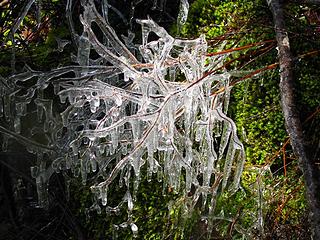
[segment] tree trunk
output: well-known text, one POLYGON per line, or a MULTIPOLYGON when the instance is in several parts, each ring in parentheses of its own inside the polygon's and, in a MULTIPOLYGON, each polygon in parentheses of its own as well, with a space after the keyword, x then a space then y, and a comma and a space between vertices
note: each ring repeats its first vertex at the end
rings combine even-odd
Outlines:
POLYGON ((286 29, 283 11, 283 7, 280 0, 267 0, 270 9, 273 15, 275 29, 278 48, 278 52, 280 71, 280 89, 282 110, 285 118, 286 129, 289 135, 294 154, 298 157, 300 167, 303 173, 306 190, 306 196, 309 204, 310 218, 312 230, 312 235, 314 239, 320 239, 320 179, 319 170, 311 153, 307 151, 308 147, 303 135, 302 126, 297 108, 297 104, 294 97, 294 82, 293 59, 290 49, 290 44, 288 34, 286 29))

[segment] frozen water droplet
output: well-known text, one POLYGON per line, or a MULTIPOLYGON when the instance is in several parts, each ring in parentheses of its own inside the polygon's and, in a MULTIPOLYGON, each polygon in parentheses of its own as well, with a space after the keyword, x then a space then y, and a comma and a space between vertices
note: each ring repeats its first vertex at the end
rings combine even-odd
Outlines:
POLYGON ((138 232, 138 228, 136 224, 132 223, 131 222, 131 226, 129 227, 131 227, 131 231, 132 231, 134 237, 137 237, 138 232))

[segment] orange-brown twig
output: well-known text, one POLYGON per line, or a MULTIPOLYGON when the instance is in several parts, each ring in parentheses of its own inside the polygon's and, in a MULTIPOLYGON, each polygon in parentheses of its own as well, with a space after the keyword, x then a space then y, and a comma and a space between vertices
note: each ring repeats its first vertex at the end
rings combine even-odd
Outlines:
MULTIPOLYGON (((269 164, 275 160, 280 154, 281 153, 283 154, 283 158, 284 172, 285 177, 286 175, 286 165, 287 167, 286 161, 285 150, 287 146, 290 142, 290 141, 289 137, 287 137, 284 143, 280 149, 274 153, 270 159, 268 159, 264 165, 265 166, 269 164)), ((316 110, 307 117, 306 120, 304 120, 303 124, 305 124, 313 118, 319 113, 320 113, 320 105, 316 110)))
POLYGON ((209 53, 205 56, 211 56, 222 55, 228 53, 242 50, 254 47, 259 45, 263 45, 269 43, 273 43, 276 41, 274 40, 267 40, 265 41, 260 42, 256 43, 255 43, 240 47, 234 48, 229 49, 217 52, 211 53, 209 53))

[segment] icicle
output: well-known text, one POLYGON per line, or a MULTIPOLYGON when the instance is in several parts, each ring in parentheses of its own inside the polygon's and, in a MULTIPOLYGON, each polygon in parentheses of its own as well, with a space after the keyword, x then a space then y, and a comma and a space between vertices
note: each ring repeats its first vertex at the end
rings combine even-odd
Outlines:
POLYGON ((42 99, 38 98, 34 101, 38 108, 38 121, 41 122, 42 120, 43 111, 45 114, 45 120, 46 120, 44 124, 44 131, 47 132, 49 128, 49 124, 51 123, 53 119, 52 108, 53 101, 48 99, 42 99))
POLYGON ((123 101, 122 102, 122 97, 119 95, 116 94, 114 95, 115 103, 119 108, 121 106, 123 101))
POLYGON ((80 159, 80 169, 81 173, 82 183, 84 186, 86 185, 87 177, 86 160, 86 159, 80 159))
POLYGON ((171 104, 168 105, 168 109, 167 122, 168 120, 167 127, 168 127, 167 140, 169 144, 173 144, 174 140, 175 124, 175 107, 174 103, 177 102, 173 99, 171 104))
MULTIPOLYGON (((155 164, 153 155, 154 155, 155 148, 154 143, 152 140, 154 139, 152 138, 147 144, 147 155, 148 153, 147 159, 149 166, 148 172, 149 171, 153 172, 155 167, 156 167, 155 164)), ((153 134, 155 134, 154 132, 153 134)))
POLYGON ((233 164, 236 149, 234 148, 234 144, 232 141, 229 145, 227 154, 225 158, 223 173, 222 191, 224 190, 227 185, 227 182, 230 176, 232 166, 232 162, 233 164))
POLYGON ((175 67, 170 67, 169 70, 169 80, 173 82, 176 80, 177 68, 175 67))
POLYGON ((230 187, 230 190, 232 193, 237 191, 239 189, 241 177, 245 161, 244 151, 243 147, 242 149, 237 149, 237 153, 234 160, 236 163, 236 170, 235 170, 233 183, 230 187))
POLYGON ((186 163, 190 165, 192 162, 193 156, 192 145, 192 141, 188 138, 186 138, 186 142, 185 143, 186 147, 185 148, 186 153, 185 160, 186 158, 186 163))
POLYGON ((77 112, 76 111, 76 110, 72 105, 68 107, 65 111, 60 114, 62 119, 62 123, 64 127, 67 127, 69 122, 68 121, 69 117, 70 117, 77 112))
POLYGON ((186 173, 185 190, 187 193, 191 191, 192 184, 193 180, 192 171, 191 167, 187 167, 186 169, 186 173))
POLYGON ((127 228, 128 227, 128 223, 126 222, 124 222, 120 224, 119 227, 123 228, 127 228))
POLYGON ((91 155, 90 159, 91 167, 92 172, 96 172, 97 170, 97 163, 95 155, 93 153, 89 154, 91 155))
POLYGON ((61 172, 60 171, 60 170, 59 166, 62 159, 63 158, 58 158, 54 160, 51 165, 52 169, 57 173, 61 172))
POLYGON ((3 152, 7 152, 8 148, 8 144, 9 138, 7 135, 3 135, 2 138, 2 150, 3 152))
POLYGON ((221 135, 220 145, 219 150, 219 158, 221 158, 222 157, 226 147, 227 147, 232 130, 229 123, 225 122, 224 124, 223 122, 223 131, 221 135))
POLYGON ((136 224, 132 223, 130 225, 131 230, 133 234, 133 237, 136 238, 138 234, 138 228, 136 224))
POLYGON ((111 134, 112 147, 113 149, 117 149, 118 145, 119 137, 119 133, 117 129, 114 129, 111 134))
POLYGON ((103 206, 106 206, 107 204, 107 194, 108 188, 106 187, 101 187, 100 190, 100 196, 102 203, 103 206))
POLYGON ((124 143, 123 145, 122 143, 121 150, 123 155, 126 156, 128 153, 128 144, 124 143))
POLYGON ((128 206, 128 210, 130 213, 133 209, 133 200, 129 191, 127 191, 126 195, 126 199, 128 206))
POLYGON ((57 95, 60 90, 60 86, 59 83, 55 83, 53 84, 54 88, 54 94, 57 95))
POLYGON ((108 10, 109 6, 108 1, 109 0, 102 0, 102 4, 101 5, 103 17, 108 24, 108 15, 109 17, 108 10))
POLYGON ((134 146, 139 142, 140 136, 141 133, 139 132, 141 131, 140 126, 139 120, 135 121, 135 120, 131 121, 130 122, 132 130, 133 140, 133 144, 134 146))
POLYGON ((4 105, 2 97, 0 97, 0 117, 3 117, 4 115, 4 105))
MULTIPOLYGON (((24 102, 17 102, 16 105, 16 112, 17 116, 26 116, 27 112, 27 104, 24 102)), ((1 99, 0 101, 0 108, 1 106, 1 99)))
POLYGON ((198 142, 200 142, 203 136, 204 132, 204 127, 205 126, 201 125, 206 123, 202 123, 198 122, 198 127, 196 131, 195 137, 195 141, 198 142))
POLYGON ((30 168, 31 176, 31 177, 36 178, 39 174, 39 168, 36 166, 34 166, 30 168))
POLYGON ((183 26, 186 23, 189 9, 189 5, 188 0, 180 0, 180 4, 178 18, 177 23, 178 21, 178 29, 180 29, 182 25, 183 26))
POLYGON ((45 208, 48 206, 48 202, 47 193, 48 184, 42 176, 38 176, 40 177, 37 177, 36 182, 38 197, 39 206, 45 208))
POLYGON ((74 140, 74 141, 70 143, 70 147, 72 148, 72 152, 74 156, 78 156, 78 145, 77 147, 78 144, 76 140, 74 140))
POLYGON ((134 170, 135 176, 138 178, 140 174, 140 168, 143 164, 143 161, 139 155, 140 154, 137 154, 131 158, 131 162, 130 160, 132 166, 134 170))
POLYGON ((161 168, 157 171, 157 180, 158 182, 162 182, 163 178, 163 172, 161 168))
POLYGON ((207 155, 208 160, 206 168, 205 167, 203 186, 209 186, 211 177, 214 169, 214 164, 216 160, 216 158, 212 153, 211 151, 208 151, 208 157, 207 155))
POLYGON ((192 105, 194 101, 193 100, 193 94, 192 90, 187 90, 184 96, 184 102, 183 100, 184 106, 184 126, 186 130, 186 136, 188 137, 190 133, 192 117, 193 117, 192 110, 192 105))
POLYGON ((11 112, 11 96, 9 95, 5 95, 3 98, 4 106, 3 104, 4 111, 4 115, 7 122, 11 121, 10 120, 11 112))
POLYGON ((16 117, 14 120, 14 130, 16 133, 20 133, 21 131, 21 121, 20 117, 16 117))
POLYGON ((97 109, 100 105, 100 99, 98 98, 93 98, 90 102, 90 109, 92 113, 94 113, 98 110, 97 109))
POLYGON ((77 58, 77 63, 81 66, 87 66, 89 65, 90 47, 90 42, 88 38, 84 35, 82 35, 81 37, 80 35, 79 42, 77 58))

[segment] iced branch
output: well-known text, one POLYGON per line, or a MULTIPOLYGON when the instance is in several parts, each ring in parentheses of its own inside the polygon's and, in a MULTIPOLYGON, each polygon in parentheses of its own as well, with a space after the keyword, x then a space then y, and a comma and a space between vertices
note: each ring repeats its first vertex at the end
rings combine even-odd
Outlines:
MULTIPOLYGON (((228 103, 232 84, 230 82, 231 74, 225 70, 207 71, 221 65, 228 54, 220 56, 207 56, 207 43, 204 36, 192 40, 178 39, 170 35, 166 30, 151 19, 137 20, 142 29, 142 42, 139 47, 141 62, 120 39, 107 21, 109 5, 107 1, 103 1, 102 16, 96 8, 93 1, 80 1, 84 10, 80 17, 84 32, 78 34, 73 26, 72 11, 72 0, 68 0, 66 8, 67 18, 77 51, 74 61, 79 65, 60 67, 47 72, 35 71, 29 68, 23 72, 1 80, 0 84, 9 86, 3 88, 4 102, 3 116, 15 132, 0 127, 0 131, 5 135, 18 140, 38 156, 38 165, 32 169, 32 175, 36 178, 40 202, 47 204, 45 197, 48 183, 53 171, 70 171, 76 176, 81 176, 83 184, 87 183, 88 174, 96 176, 91 188, 98 200, 91 209, 100 209, 100 204, 114 210, 120 208, 124 202, 128 202, 128 221, 118 226, 130 227, 135 234, 138 228, 131 220, 130 216, 141 177, 142 168, 146 168, 148 180, 155 176, 186 199, 185 205, 189 215, 201 197, 204 210, 208 209, 209 214, 215 214, 215 202, 219 189, 233 193, 238 190, 245 159, 243 146, 237 136, 235 123, 227 116, 228 103), (119 186, 125 188, 126 193, 121 202, 115 207, 108 206, 108 187, 115 182, 115 178, 119 178, 119 186), (21 128, 21 119, 28 117, 27 108, 29 104, 35 108, 38 124, 27 131, 21 128), (53 94, 59 96, 60 102, 44 98, 53 86, 53 94), (47 145, 27 140, 40 135, 47 145), (157 38, 151 41, 150 34, 155 34, 157 38), (49 150, 59 148, 59 152, 49 150), (11 105, 16 100, 16 106, 11 105), (187 207, 188 202, 193 203, 187 207)), ((189 4, 187 0, 181 0, 179 18, 179 24, 184 24, 187 17, 189 4)), ((133 36, 123 39, 132 46, 133 36)), ((133 7, 140 2, 133 1, 133 7)))

